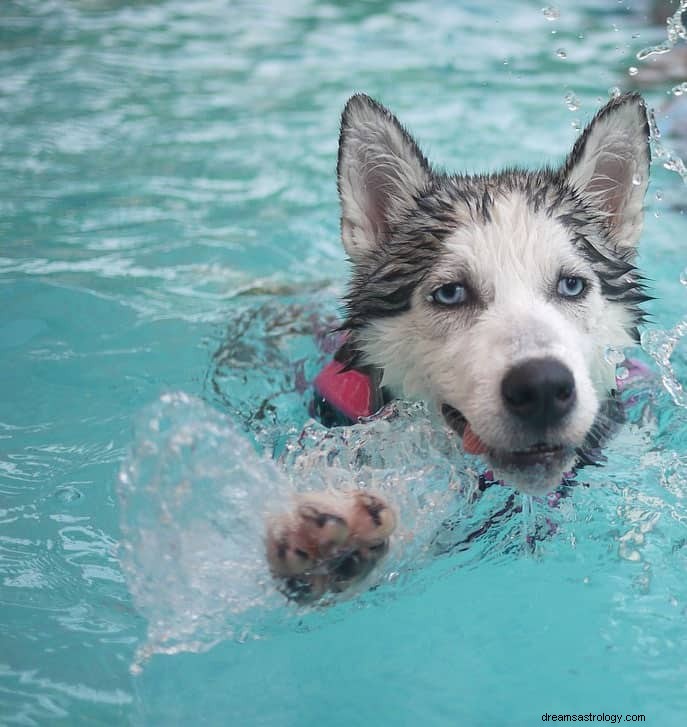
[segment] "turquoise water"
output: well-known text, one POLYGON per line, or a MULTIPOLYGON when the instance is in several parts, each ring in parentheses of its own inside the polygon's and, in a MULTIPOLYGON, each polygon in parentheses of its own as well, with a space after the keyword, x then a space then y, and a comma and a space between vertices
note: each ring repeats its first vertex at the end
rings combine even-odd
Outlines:
MULTIPOLYGON (((646 342, 664 379, 640 389, 633 423, 607 450, 608 466, 584 473, 585 483, 553 513, 537 502, 532 516, 505 519, 467 550, 431 558, 427 534, 447 514, 474 524, 501 507, 508 492, 494 488, 475 510, 440 488, 451 465, 419 411, 401 409, 401 425, 377 426, 375 440, 355 428, 339 446, 333 477, 352 472, 348 444, 367 446, 365 477, 405 493, 409 522, 423 534, 392 553, 374 590, 315 613, 287 609, 256 575, 257 506, 313 479, 333 454, 316 429, 305 455, 289 446, 307 421, 303 385, 323 359, 313 335, 335 308, 348 269, 339 245, 335 171, 338 114, 350 93, 363 89, 388 104, 417 135, 430 157, 452 169, 481 170, 510 163, 536 164, 559 159, 612 87, 630 88, 657 57, 638 63, 636 52, 665 38, 665 30, 648 24, 644 2, 561 2, 558 13, 543 13, 541 3, 363 2, 145 2, 29 0, 0 6, 0 722, 5 724, 416 725, 538 725, 544 712, 644 713, 650 725, 681 725, 687 704, 687 534, 687 421, 680 381, 687 372, 681 324, 687 308, 680 272, 686 265, 685 188, 679 176, 654 163, 641 260, 656 295, 646 342), (193 494, 161 519, 158 509, 174 484, 190 480, 193 494), (530 552, 524 535, 548 514, 559 530, 530 552), (246 448, 255 440, 295 472, 290 482, 246 448), (117 474, 126 459, 130 483, 149 482, 137 500, 117 474), (186 537, 188 558, 164 559, 186 537), (173 437, 196 436, 193 453, 173 437)), ((674 131, 681 98, 668 95, 672 81, 645 90, 661 128, 674 131)), ((684 140, 663 134, 666 147, 684 150, 684 140)))

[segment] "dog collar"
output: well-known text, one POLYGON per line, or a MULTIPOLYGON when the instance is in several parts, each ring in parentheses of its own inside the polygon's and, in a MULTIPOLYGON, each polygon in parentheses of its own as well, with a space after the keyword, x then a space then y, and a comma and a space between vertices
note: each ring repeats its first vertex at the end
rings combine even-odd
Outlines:
POLYGON ((376 411, 374 406, 376 397, 373 388, 371 378, 368 374, 360 370, 347 368, 344 364, 333 359, 320 373, 316 378, 314 382, 315 395, 350 421, 354 422, 361 418, 372 416, 376 411))

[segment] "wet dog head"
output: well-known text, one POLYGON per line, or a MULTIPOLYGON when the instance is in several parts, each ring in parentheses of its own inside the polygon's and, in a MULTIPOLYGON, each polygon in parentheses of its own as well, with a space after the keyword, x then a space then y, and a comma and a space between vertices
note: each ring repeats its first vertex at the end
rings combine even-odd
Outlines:
POLYGON ((391 113, 367 96, 357 95, 349 100, 342 117, 338 170, 343 242, 354 269, 347 301, 349 327, 358 359, 384 370, 384 383, 403 396, 425 399, 434 404, 461 437, 466 451, 482 454, 498 475, 525 492, 541 492, 556 486, 584 443, 602 434, 606 425, 602 410, 615 385, 615 368, 606 358, 609 347, 620 348, 632 342, 642 315, 638 305, 647 299, 633 261, 643 221, 642 205, 649 178, 649 132, 644 102, 637 94, 626 94, 603 107, 577 141, 562 168, 531 171, 512 169, 486 176, 447 175, 433 170, 412 138, 391 113))

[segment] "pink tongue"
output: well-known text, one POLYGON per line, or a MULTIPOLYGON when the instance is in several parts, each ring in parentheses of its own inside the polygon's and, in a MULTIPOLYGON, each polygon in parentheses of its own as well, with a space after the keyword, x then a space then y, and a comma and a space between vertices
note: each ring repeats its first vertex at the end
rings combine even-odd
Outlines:
POLYGON ((472 429, 468 422, 465 427, 462 440, 462 444, 464 451, 468 454, 473 454, 475 455, 487 452, 487 448, 472 429))

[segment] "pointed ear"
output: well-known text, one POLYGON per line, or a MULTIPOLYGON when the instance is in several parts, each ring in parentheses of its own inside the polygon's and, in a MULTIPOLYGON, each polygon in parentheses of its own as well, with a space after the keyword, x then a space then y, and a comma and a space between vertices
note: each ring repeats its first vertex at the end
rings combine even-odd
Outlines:
POLYGON ((432 176, 431 168, 411 136, 388 110, 366 95, 358 94, 349 100, 342 114, 337 173, 338 187, 342 210, 341 228, 344 247, 350 258, 355 262, 389 237, 390 230, 402 211, 413 205, 415 197, 426 188, 432 176))
POLYGON ((634 253, 641 232, 643 221, 643 201, 648 186, 650 161, 649 128, 645 103, 638 93, 628 93, 613 99, 599 111, 575 144, 563 170, 564 177, 569 185, 606 216, 618 251, 629 255, 634 253))

